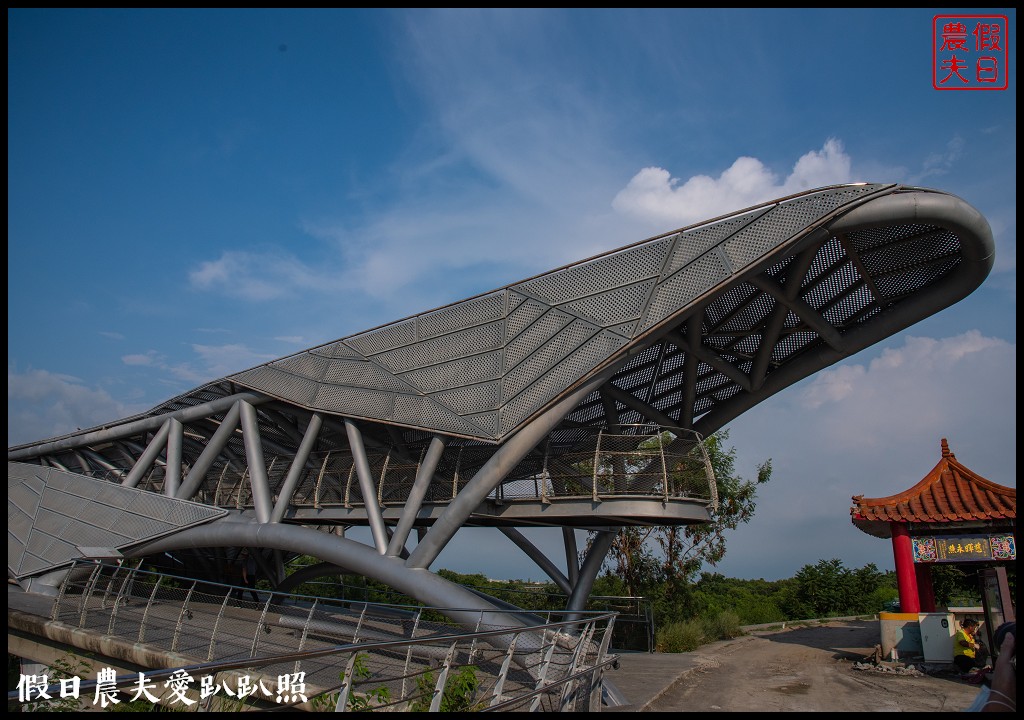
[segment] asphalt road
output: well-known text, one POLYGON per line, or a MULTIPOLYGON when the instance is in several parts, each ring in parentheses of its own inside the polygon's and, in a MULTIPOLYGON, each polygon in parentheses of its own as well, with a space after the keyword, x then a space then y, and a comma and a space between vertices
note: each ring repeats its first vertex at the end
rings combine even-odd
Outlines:
POLYGON ((880 640, 879 621, 854 621, 791 629, 779 632, 762 632, 704 646, 684 657, 625 655, 620 659, 621 671, 610 671, 609 678, 634 704, 626 710, 652 712, 909 712, 961 711, 971 704, 979 688, 961 681, 958 673, 932 666, 922 673, 914 665, 890 667, 866 662, 880 640), (660 659, 662 684, 656 686, 660 659))

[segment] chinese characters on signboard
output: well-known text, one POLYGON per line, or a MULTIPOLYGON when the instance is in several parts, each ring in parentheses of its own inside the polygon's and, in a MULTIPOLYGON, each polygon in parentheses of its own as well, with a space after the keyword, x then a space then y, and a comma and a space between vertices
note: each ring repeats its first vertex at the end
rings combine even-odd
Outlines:
POLYGON ((912 538, 914 563, 953 563, 1000 560, 1016 560, 1014 534, 1004 535, 973 535, 916 537, 912 538))
POLYGON ((1008 88, 1009 30, 1007 17, 1002 15, 936 15, 933 19, 933 87, 938 90, 1004 90, 1008 88))
MULTIPOLYGON (((130 686, 120 690, 133 701, 142 700, 157 703, 159 694, 158 684, 166 689, 165 702, 172 706, 180 703, 184 707, 196 705, 207 698, 222 692, 234 699, 243 700, 251 696, 261 696, 266 700, 289 705, 307 701, 304 672, 278 676, 276 688, 268 688, 261 678, 257 684, 248 674, 238 678, 233 689, 229 683, 218 684, 212 676, 200 677, 198 700, 189 697, 188 691, 193 690, 194 678, 184 670, 176 670, 164 683, 148 682, 144 672, 138 673, 138 680, 130 686)), ((57 696, 51 695, 51 683, 56 686, 58 679, 42 675, 22 675, 18 681, 19 702, 34 702, 61 699, 80 699, 81 677, 59 678, 60 690, 57 696)), ((102 709, 122 703, 117 687, 117 674, 113 668, 106 667, 99 670, 94 691, 91 695, 92 703, 102 709)))

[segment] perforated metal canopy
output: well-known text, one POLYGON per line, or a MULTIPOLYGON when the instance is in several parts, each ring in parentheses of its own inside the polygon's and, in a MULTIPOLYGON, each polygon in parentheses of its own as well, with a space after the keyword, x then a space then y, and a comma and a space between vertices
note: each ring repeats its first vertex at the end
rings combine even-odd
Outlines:
POLYGON ((847 233, 814 233, 838 214, 876 198, 909 192, 894 185, 869 184, 828 188, 785 199, 651 239, 454 304, 348 337, 229 377, 231 381, 311 409, 500 442, 537 412, 612 360, 641 352, 613 383, 629 392, 641 390, 645 402, 678 420, 680 412, 695 417, 760 384, 785 362, 823 342, 838 346, 841 336, 943 277, 960 264, 964 233, 909 216, 847 233), (700 361, 694 405, 684 409, 681 378, 687 349, 685 338, 669 337, 676 347, 650 344, 650 338, 678 326, 686 316, 699 321, 699 336, 692 328, 693 352, 700 361), (794 253, 811 236, 818 244, 797 263, 794 253))
POLYGON ((192 502, 170 498, 51 468, 8 462, 8 577, 21 578, 71 564, 75 559, 93 556, 95 550, 102 548, 118 549, 161 537, 224 516, 225 510, 192 502))
MULTIPOLYGON (((538 412, 605 368, 619 367, 607 388, 622 422, 647 422, 653 418, 710 433, 764 397, 959 300, 980 284, 992 266, 992 236, 984 217, 957 197, 936 191, 884 184, 858 184, 811 191, 668 233, 471 298, 326 344, 224 378, 164 404, 139 417, 155 415, 249 388, 304 409, 500 444, 538 412)), ((587 425, 606 421, 609 404, 594 392, 570 418, 587 425)))

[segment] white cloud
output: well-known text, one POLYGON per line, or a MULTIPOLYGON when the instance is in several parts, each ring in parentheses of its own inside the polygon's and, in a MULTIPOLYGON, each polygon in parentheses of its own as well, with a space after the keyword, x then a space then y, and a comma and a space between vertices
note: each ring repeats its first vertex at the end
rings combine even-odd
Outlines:
POLYGON ((214 378, 222 377, 277 359, 277 355, 261 353, 255 351, 242 344, 230 344, 217 346, 193 344, 192 349, 198 355, 205 374, 214 378))
POLYGON ((839 140, 833 138, 826 141, 821 150, 808 152, 798 159, 789 175, 782 181, 757 158, 740 157, 717 178, 699 174, 683 182, 662 168, 650 167, 640 170, 616 196, 612 204, 617 211, 662 225, 680 226, 694 223, 809 189, 852 181, 851 161, 839 140))
POLYGON ((242 344, 213 345, 192 344, 191 348, 196 357, 191 360, 172 362, 165 356, 153 350, 142 353, 126 355, 121 358, 123 363, 130 366, 152 368, 166 373, 172 378, 194 384, 200 384, 236 373, 266 362, 277 359, 277 355, 259 353, 242 344))
POLYGON ((312 268, 292 255, 281 253, 259 253, 240 251, 224 251, 219 259, 202 262, 188 274, 193 287, 202 290, 216 290, 225 295, 251 301, 268 301, 292 295, 297 289, 308 290, 324 289, 330 285, 330 277, 312 268))
POLYGON ((866 366, 858 364, 818 372, 800 394, 799 403, 803 408, 819 410, 820 417, 816 423, 816 433, 824 446, 835 446, 851 442, 892 449, 894 438, 906 439, 909 433, 924 439, 932 435, 935 443, 938 437, 968 424, 967 417, 974 427, 984 427, 994 422, 1016 422, 1009 414, 1013 405, 1006 398, 1015 396, 1015 345, 1004 340, 985 336, 975 330, 957 336, 940 339, 907 336, 902 346, 886 349, 866 366), (846 392, 834 392, 835 388, 848 387, 846 392))
POLYGON ((932 152, 924 159, 921 171, 907 180, 911 184, 918 184, 929 178, 948 174, 962 155, 965 147, 965 140, 959 136, 954 136, 947 144, 943 152, 932 152))
POLYGON ((131 354, 123 356, 121 359, 124 364, 131 366, 152 366, 159 363, 156 351, 150 351, 144 354, 131 354))
POLYGON ((80 428, 84 429, 132 415, 145 408, 127 405, 114 398, 104 389, 86 386, 76 377, 51 373, 44 370, 29 370, 21 373, 9 366, 8 371, 8 446, 62 435, 80 428))
POLYGON ((846 362, 822 371, 750 409, 731 423, 729 442, 737 448, 737 471, 750 478, 757 463, 773 458, 773 479, 760 490, 756 518, 729 538, 729 554, 719 570, 732 577, 759 577, 769 562, 784 576, 792 576, 801 566, 834 557, 842 558, 847 567, 859 567, 869 562, 892 569, 891 550, 885 542, 866 536, 850 524, 848 510, 851 496, 884 497, 913 487, 939 460, 940 440, 945 437, 961 462, 996 483, 1016 486, 1016 344, 974 330, 941 339, 908 335, 868 360, 846 362))
POLYGON ((845 366, 829 371, 821 371, 810 387, 804 390, 804 402, 808 408, 816 409, 830 402, 839 402, 856 392, 863 382, 867 371, 863 366, 845 366))

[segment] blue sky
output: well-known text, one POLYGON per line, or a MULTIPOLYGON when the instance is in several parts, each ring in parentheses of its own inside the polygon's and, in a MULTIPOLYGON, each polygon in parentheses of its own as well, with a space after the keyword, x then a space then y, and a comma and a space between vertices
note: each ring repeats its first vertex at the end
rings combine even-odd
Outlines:
MULTIPOLYGON (((936 91, 932 85, 932 17, 958 10, 157 10, 8 10, 8 445, 88 427, 144 410, 203 383, 306 348, 502 286, 575 260, 799 190, 845 181, 900 182, 958 194, 986 215, 996 237, 996 266, 984 285, 964 301, 754 407, 729 427, 742 476, 770 456, 776 469, 753 521, 734 533, 719 572, 731 577, 789 578, 804 565, 836 557, 849 567, 893 568, 889 544, 853 529, 848 516, 851 495, 885 496, 911 487, 935 465, 943 436, 962 462, 993 481, 1016 487, 1016 29, 1014 9, 963 10, 1009 17, 1009 88, 1004 91, 936 91)), ((438 566, 501 577, 541 577, 505 538, 463 530, 438 566)))

